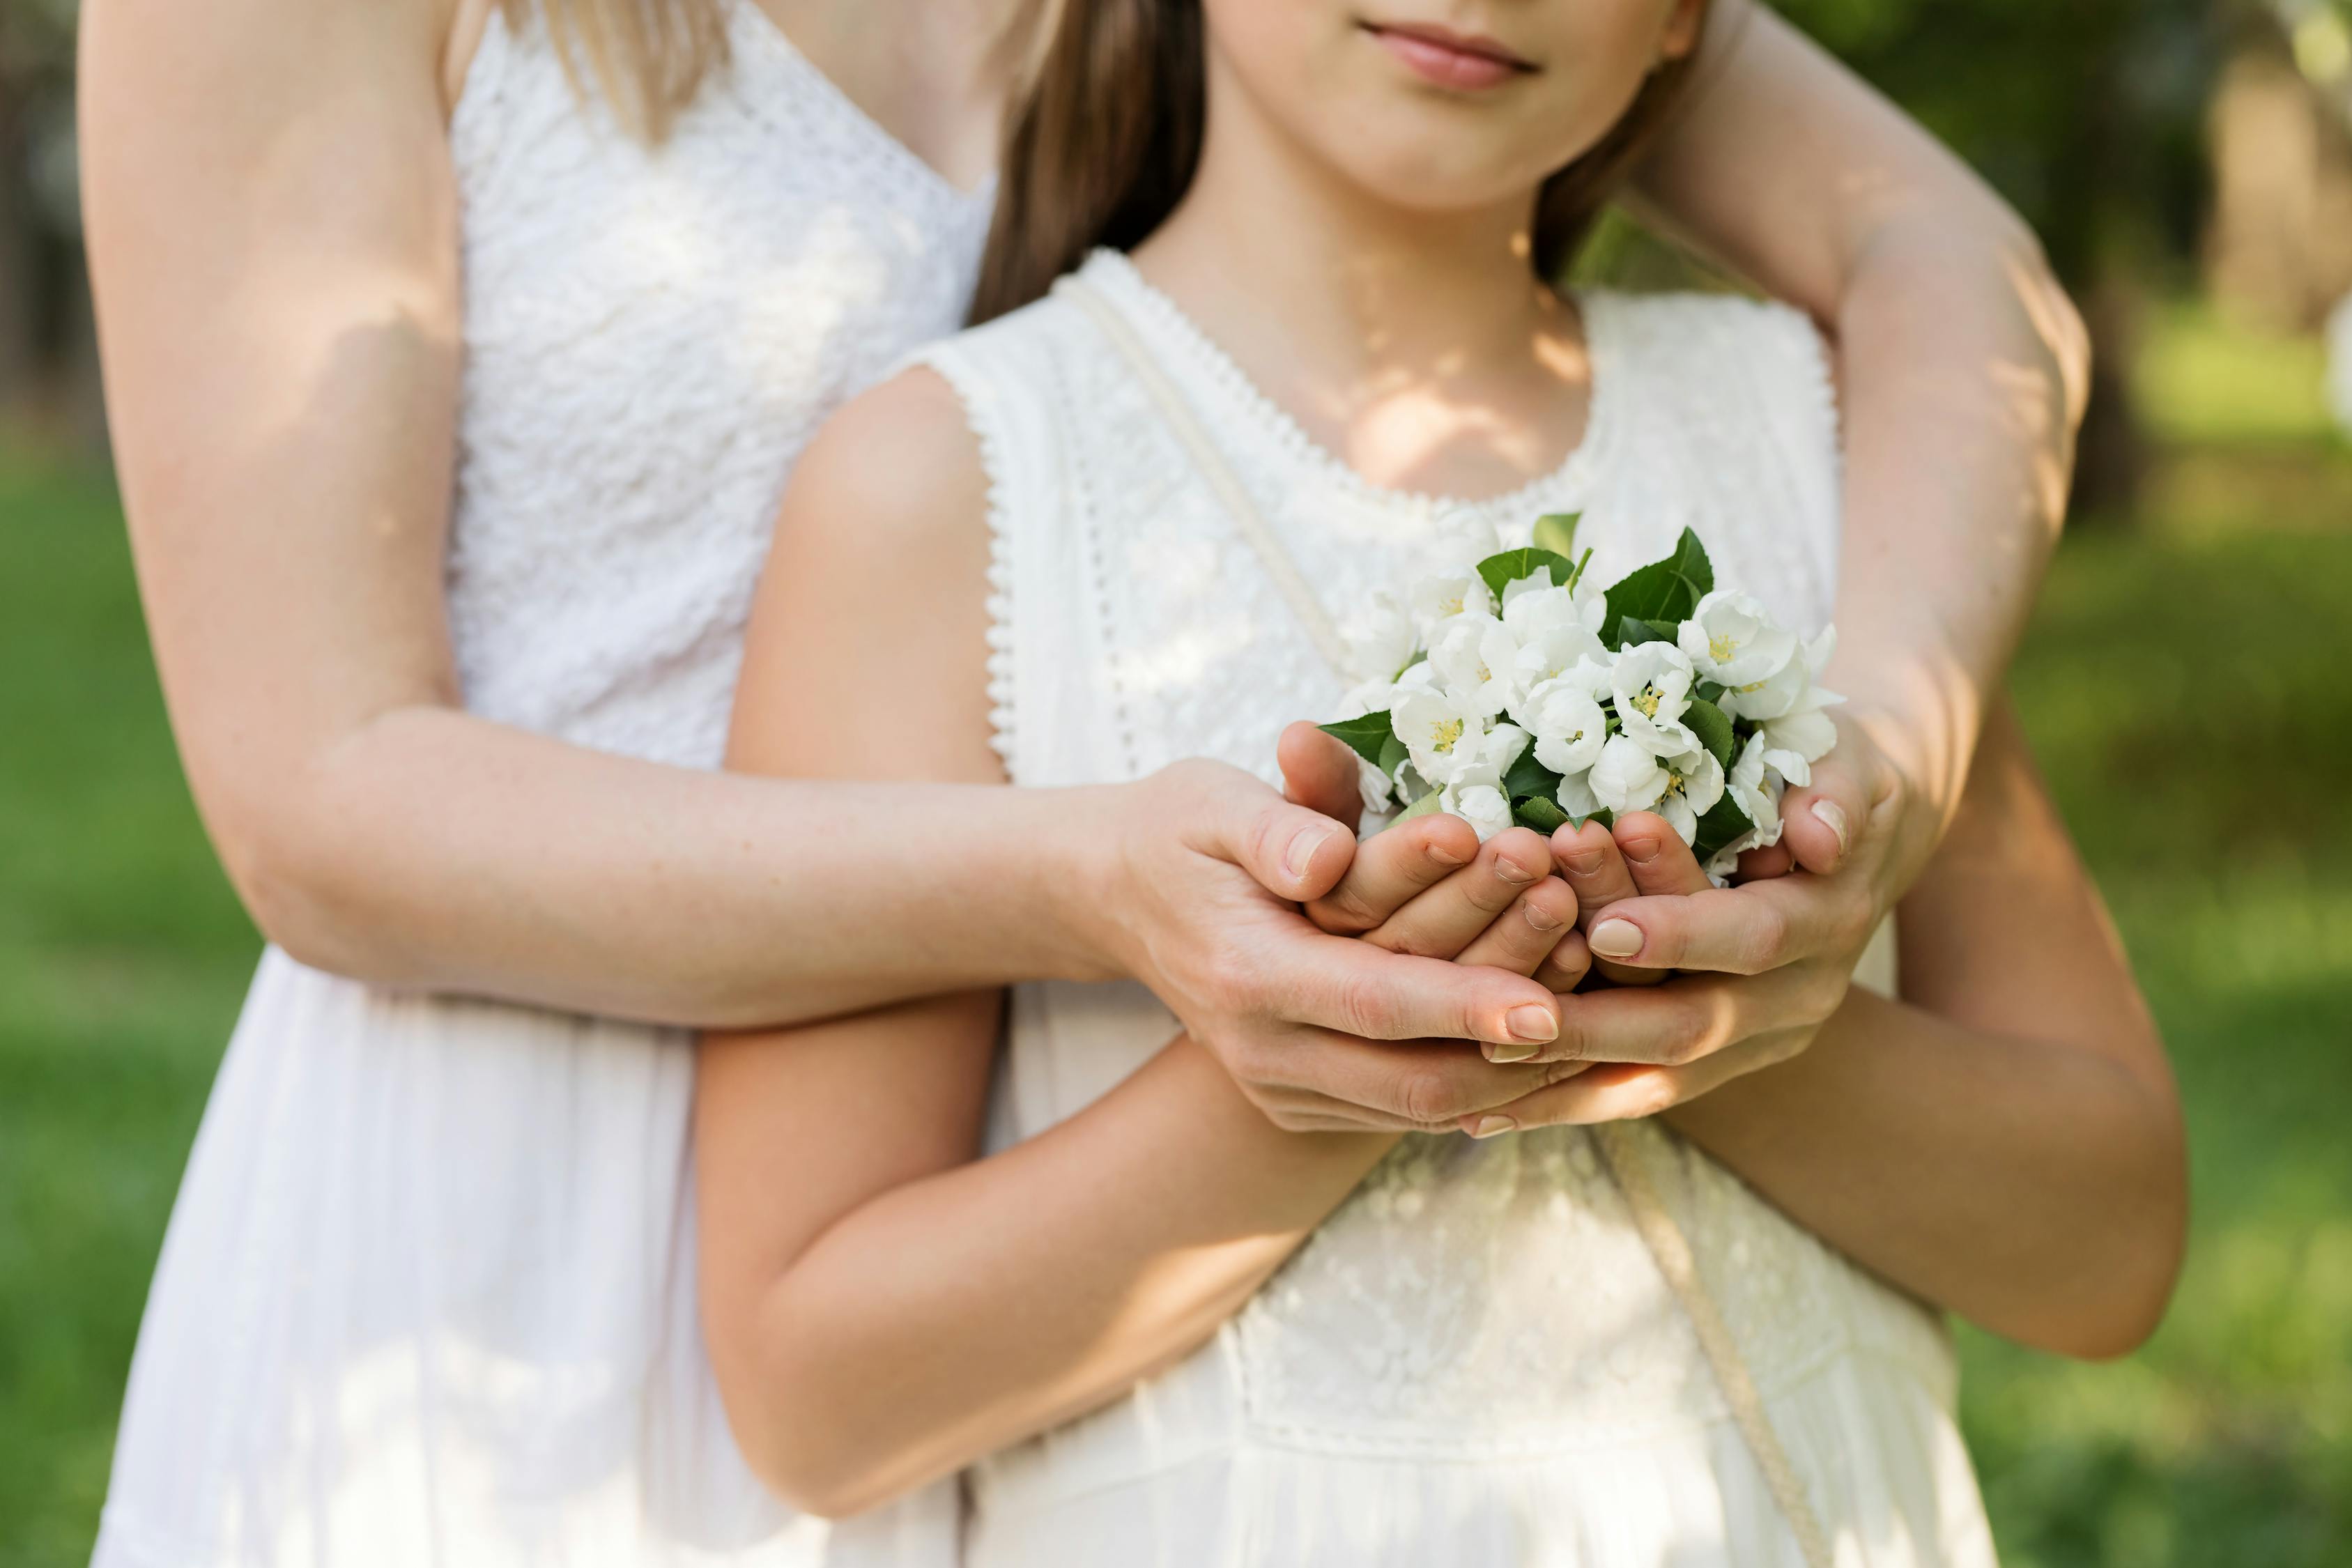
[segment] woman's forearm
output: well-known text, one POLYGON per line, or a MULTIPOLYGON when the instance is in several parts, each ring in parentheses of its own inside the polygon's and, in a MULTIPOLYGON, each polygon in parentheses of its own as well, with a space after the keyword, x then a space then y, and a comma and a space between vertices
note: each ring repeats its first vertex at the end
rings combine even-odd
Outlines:
POLYGON ((1852 698, 1883 749, 1947 815, 1957 805, 1985 711, 2012 654, 2063 516, 2085 359, 2078 323, 2030 237, 2000 210, 1913 208, 1888 215, 1858 255, 1835 316, 1846 432, 1845 519, 1835 612, 1842 648, 1827 680, 1852 698))
POLYGON ((1965 1026, 1858 990, 1808 1050, 1782 1065, 1740 1078, 1668 1113, 1667 1121, 1803 1225, 1896 1286, 1997 1332, 2055 1352, 2100 1357, 2126 1352, 2147 1337, 2160 1316, 2176 1267, 2182 1198, 2170 1109, 2140 1078, 2110 1059, 1965 1026))
MULTIPOLYGON (((706 1215, 719 1215, 726 1250, 706 1256, 705 1294, 714 1354, 740 1442, 764 1479, 799 1505, 829 1516, 862 1510, 1101 1405, 1202 1342, 1233 1314, 1394 1142, 1392 1134, 1283 1133, 1256 1113, 1204 1051, 1181 1037, 1100 1101, 1046 1132, 995 1156, 885 1190, 828 1227, 786 1265, 744 1275, 745 1252, 751 1200, 733 1200, 758 1181, 749 1132, 710 1123, 744 1113, 713 1107, 701 1152, 706 1215)), ((705 1090, 779 1109, 781 1089, 750 1089, 748 1075, 783 1068, 746 1056, 733 1064, 705 1059, 705 1090)), ((864 1027, 854 1022, 805 1031, 763 1057, 789 1056, 829 1030, 864 1027)), ((772 1120, 755 1134, 761 1148, 777 1144, 772 1120)), ((812 1168, 802 1147, 793 1169, 812 1168)))
MULTIPOLYGON (((1828 683, 1847 694, 1929 808, 1906 816, 1939 826, 1958 801, 1984 710, 2011 653, 2062 519, 2087 373, 2087 337, 2029 229, 1961 161, 1786 22, 1750 0, 1718 0, 1691 108, 1645 160, 1636 194, 1647 216, 1769 292, 1805 309, 1835 337, 1845 430, 1844 532, 1835 614, 1842 647, 1828 683)), ((1908 832, 1898 882, 1906 882, 1934 847, 1932 832, 1908 832)))
POLYGON ((923 990, 969 989, 1020 977, 1100 973, 1062 912, 1075 906, 1088 820, 1104 835, 1100 792, 1032 792, 935 784, 852 785, 695 772, 587 751, 445 708, 403 707, 360 726, 277 786, 268 824, 242 837, 236 878, 265 930, 303 961, 375 983, 488 995, 611 1016, 714 1026, 789 1021, 864 1006, 923 990))

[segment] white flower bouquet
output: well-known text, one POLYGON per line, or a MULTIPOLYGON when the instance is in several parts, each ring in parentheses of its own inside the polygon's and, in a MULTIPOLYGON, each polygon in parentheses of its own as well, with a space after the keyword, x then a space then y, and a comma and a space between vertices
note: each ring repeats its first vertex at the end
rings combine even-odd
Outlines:
POLYGON ((1381 595, 1355 640, 1369 667, 1395 672, 1350 694, 1349 717, 1323 726, 1362 757, 1365 806, 1400 820, 1441 810, 1470 821, 1483 841, 1516 823, 1541 832, 1632 811, 1653 811, 1671 824, 1715 879, 1727 879, 1741 852, 1779 842, 1783 790, 1802 784, 1836 739, 1826 708, 1842 700, 1814 683, 1834 644, 1833 628, 1804 645, 1747 594, 1715 589, 1712 567, 1697 535, 1685 529, 1674 553, 1600 591, 1584 580, 1591 552, 1571 560, 1578 516, 1561 513, 1538 521, 1531 545, 1435 573, 1414 584, 1406 605, 1381 595))

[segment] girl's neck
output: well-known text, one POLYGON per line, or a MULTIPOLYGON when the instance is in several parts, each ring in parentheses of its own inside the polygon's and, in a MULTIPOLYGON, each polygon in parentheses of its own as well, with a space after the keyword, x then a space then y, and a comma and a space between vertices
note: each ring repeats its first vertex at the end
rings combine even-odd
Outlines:
POLYGON ((1576 311, 1535 279, 1526 256, 1532 200, 1432 217, 1373 199, 1253 114, 1245 95, 1212 89, 1213 110, 1196 176, 1181 206, 1134 254, 1139 269, 1179 303, 1309 434, 1377 484, 1473 498, 1510 491, 1558 467, 1582 437, 1591 376, 1576 311))

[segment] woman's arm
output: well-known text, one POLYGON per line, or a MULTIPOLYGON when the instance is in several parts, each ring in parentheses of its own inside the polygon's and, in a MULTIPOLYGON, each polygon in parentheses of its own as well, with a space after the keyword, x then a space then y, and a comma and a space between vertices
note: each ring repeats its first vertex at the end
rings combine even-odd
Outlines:
MULTIPOLYGON (((1901 796, 1870 824, 1871 836, 1891 839, 1877 876, 1889 904, 1917 873, 1958 803, 1983 715, 2008 664, 2063 516, 2076 426, 2088 381, 2087 338, 2030 230, 1962 162, 1787 23, 1752 0, 1717 0, 1689 111, 1663 136, 1639 172, 1638 196, 1664 228, 1815 318, 1837 344, 1846 449, 1844 527, 1836 610, 1842 649, 1829 676, 1894 768, 1901 796)), ((1840 858, 1835 842, 1811 842, 1799 852, 1817 870, 1840 858)))
MULTIPOLYGON (((700 1053, 696 1134, 704 1310, 711 1354, 739 1441, 759 1474, 794 1502, 821 1513, 854 1512, 1099 1403, 1207 1336, 1358 1181, 1391 1142, 1381 1134, 1303 1136, 1274 1129, 1190 1040, 1181 1036, 1105 1099, 1034 1139, 973 1165, 1002 1004, 992 991, 921 1003, 781 1033, 710 1037, 700 1053)), ((984 485, 953 395, 929 373, 913 373, 860 399, 821 433, 791 485, 750 640, 730 756, 733 766, 835 777, 902 776, 978 783, 1001 776, 989 743, 984 669, 984 485), (826 526, 845 510, 864 520, 856 531, 826 526)), ((1512 960, 1530 969, 1573 920, 1562 884, 1547 881, 1549 936, 1512 960)))
POLYGON ((1384 1066, 1309 1025, 1378 1037, 1512 1039, 1511 1009, 1557 1012, 1541 985, 1320 937, 1281 900, 1328 889, 1352 855, 1352 837, 1232 770, 1194 763, 1129 788, 1039 794, 913 784, 855 788, 706 774, 594 752, 471 717, 460 708, 442 598, 459 351, 457 205, 440 79, 447 16, 441 0, 89 0, 81 17, 84 190, 113 432, 152 640, 193 790, 231 876, 265 933, 307 962, 363 979, 663 1021, 734 1025, 806 1017, 911 994, 1034 975, 1135 974, 1153 986, 1260 1100, 1302 1095, 1335 1116, 1359 1102, 1392 1114, 1480 1095, 1449 1061, 1384 1066))
MULTIPOLYGON (((1668 1121, 1808 1226, 1894 1283, 1993 1331, 2044 1350, 2083 1356, 2119 1355, 2140 1343, 2158 1322, 2182 1255, 2186 1213, 2185 1149, 2177 1096, 2158 1038, 2100 901, 2034 769, 2014 716, 2000 709, 1988 726, 1960 810, 1939 851, 1900 910, 1903 1003, 1854 989, 1807 1050, 1690 1099, 1667 1113, 1668 1121)), ((1602 1091, 1587 1101, 1590 1114, 1622 1112, 1602 1091)))

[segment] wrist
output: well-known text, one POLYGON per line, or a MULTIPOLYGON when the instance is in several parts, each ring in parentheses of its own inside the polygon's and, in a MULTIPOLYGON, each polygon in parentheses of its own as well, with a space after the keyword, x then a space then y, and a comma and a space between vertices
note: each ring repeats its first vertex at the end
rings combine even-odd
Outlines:
POLYGON ((1029 792, 1040 810, 1034 839, 1038 850, 1028 860, 1029 874, 1034 879, 1033 901, 1044 918, 1055 963, 1050 978, 1093 982, 1127 978, 1136 973, 1127 918, 1135 907, 1123 801, 1129 789, 1117 785, 1091 785, 1029 792))

